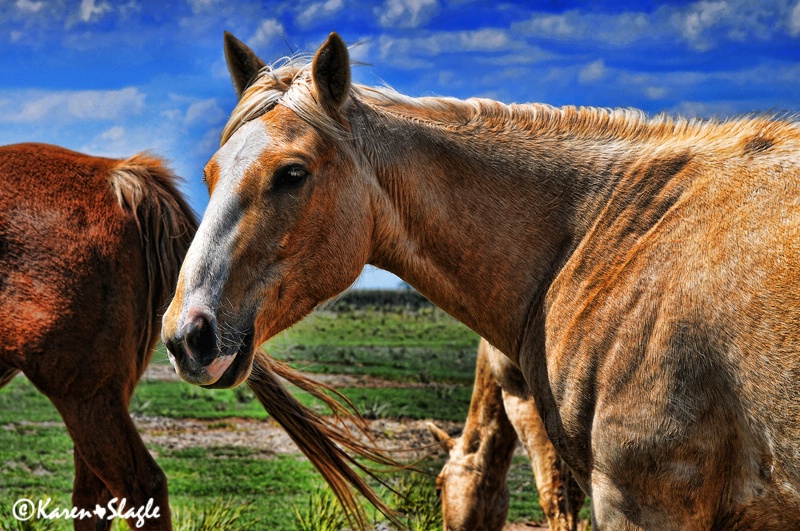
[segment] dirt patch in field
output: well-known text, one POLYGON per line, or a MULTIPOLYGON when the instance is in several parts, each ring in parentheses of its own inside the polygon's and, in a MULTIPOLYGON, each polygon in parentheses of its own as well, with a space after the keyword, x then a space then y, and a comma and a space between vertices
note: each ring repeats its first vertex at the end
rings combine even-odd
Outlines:
MULTIPOLYGON (((218 450, 226 448, 246 448, 248 457, 259 459, 268 459, 279 454, 297 455, 301 452, 283 429, 271 419, 263 420, 232 418, 217 420, 180 419, 135 415, 134 419, 139 432, 150 450, 157 456, 154 446, 176 450, 192 448, 206 448, 223 460, 227 454, 218 450)), ((412 420, 380 419, 367 421, 370 433, 378 444, 398 460, 408 462, 439 452, 438 448, 431 444, 431 436, 423 420, 412 420)), ((507 523, 503 531, 532 531, 549 529, 546 523, 516 523, 507 523)), ((437 425, 454 435, 464 427, 461 423, 437 421, 437 425)))
MULTIPOLYGON (((299 454, 300 450, 282 428, 271 419, 263 420, 232 418, 217 420, 179 419, 137 415, 133 418, 142 437, 149 447, 158 446, 172 450, 181 450, 189 448, 220 448, 224 447, 247 448, 254 457, 268 458, 276 454, 299 454)), ((432 453, 438 455, 438 447, 434 446, 430 434, 423 420, 406 420, 381 419, 367 421, 368 431, 378 445, 400 461, 411 461, 432 453)), ((451 433, 458 433, 463 426, 459 423, 449 422, 438 422, 441 427, 451 433)))
MULTIPOLYGON (((216 420, 180 419, 134 415, 135 422, 146 443, 177 450, 194 447, 247 447, 253 450, 254 455, 268 456, 274 454, 292 454, 301 452, 283 429, 272 419, 262 420, 235 418, 227 418, 216 420)), ((378 419, 365 421, 373 438, 383 448, 394 451, 408 450, 408 458, 401 456, 401 460, 413 460, 438 451, 426 426, 426 421, 405 419, 378 419)), ((311 378, 335 388, 418 388, 443 385, 440 383, 396 382, 365 375, 327 374, 305 374, 311 378)), ((146 381, 181 381, 171 365, 150 364, 142 379, 146 381)), ((435 421, 439 427, 454 435, 460 433, 463 428, 463 423, 435 421)))
MULTIPOLYGON (((207 448, 213 454, 224 460, 227 454, 219 449, 234 448, 246 449, 249 457, 259 459, 268 459, 280 454, 287 455, 301 455, 300 450, 282 428, 272 419, 263 420, 234 418, 214 420, 180 419, 134 415, 134 419, 138 429, 148 447, 157 456, 154 446, 177 451, 190 448, 207 448)), ((440 455, 440 449, 432 443, 432 439, 424 420, 396 419, 366 420, 369 432, 378 445, 399 461, 409 462, 431 455, 440 455)), ((434 383, 404 382, 389 381, 366 375, 320 374, 309 374, 313 379, 338 388, 368 388, 375 387, 420 388, 443 385, 434 383)), ((168 381, 181 381, 170 365, 151 364, 144 375, 143 380, 168 381)), ((502 531, 534 531, 550 529, 546 523, 526 522, 506 523, 502 531)), ((463 428, 463 423, 436 420, 436 425, 453 435, 457 435, 463 428)), ((516 451, 517 455, 524 455, 524 450, 519 444, 516 451)))
MULTIPOLYGON (((384 388, 388 387, 401 388, 451 387, 454 385, 433 382, 429 383, 415 382, 402 382, 383 379, 368 375, 335 374, 303 373, 308 377, 336 388, 384 388)), ((152 363, 148 366, 142 379, 146 381, 164 381, 175 382, 182 381, 177 375, 172 366, 152 363)))
POLYGON ((517 523, 508 523, 504 525, 503 531, 522 531, 543 530, 547 530, 550 528, 546 522, 538 523, 534 522, 526 523, 515 522, 517 523))
POLYGON ((178 376, 174 368, 170 365, 165 365, 154 363, 150 363, 146 369, 144 374, 141 379, 143 381, 158 381, 177 382, 182 381, 178 376))

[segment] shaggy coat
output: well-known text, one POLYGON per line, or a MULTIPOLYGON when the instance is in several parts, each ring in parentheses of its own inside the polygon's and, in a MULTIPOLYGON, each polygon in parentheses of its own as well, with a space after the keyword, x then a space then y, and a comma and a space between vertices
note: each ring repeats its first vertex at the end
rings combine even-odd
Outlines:
MULTIPOLYGON (((145 507, 151 498, 161 517, 143 520, 144 529, 171 529, 166 478, 146 449, 127 411, 131 395, 151 356, 160 331, 161 314, 177 280, 179 267, 197 228, 196 218, 178 191, 175 178, 158 159, 141 154, 124 161, 93 157, 50 145, 24 144, 0 147, 0 323, 0 385, 8 383, 20 370, 58 409, 75 444, 75 477, 72 501, 75 508, 91 511, 115 498, 126 500, 126 507, 145 507)), ((109 530, 112 522, 93 518, 74 520, 75 530, 109 530)), ((135 517, 129 523, 133 529, 139 523, 135 517)))
POLYGON ((522 370, 551 440, 593 503, 593 529, 784 529, 800 523, 800 280, 795 273, 800 254, 800 127, 792 120, 757 117, 721 123, 645 118, 638 112, 502 104, 488 100, 412 99, 390 91, 351 84, 348 51, 334 33, 308 64, 267 68, 247 47, 228 37, 229 66, 242 99, 226 129, 225 142, 206 168, 211 204, 181 271, 177 293, 164 317, 164 336, 182 376, 201 385, 231 386, 248 377, 256 345, 301 319, 319 303, 347 288, 367 262, 393 272, 500 349, 522 370))

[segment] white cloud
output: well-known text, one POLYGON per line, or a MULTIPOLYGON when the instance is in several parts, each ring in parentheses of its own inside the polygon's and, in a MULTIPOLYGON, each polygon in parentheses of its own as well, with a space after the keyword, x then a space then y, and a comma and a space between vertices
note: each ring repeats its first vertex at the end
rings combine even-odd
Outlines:
POLYGON ((663 87, 651 86, 645 87, 645 93, 648 98, 652 100, 659 100, 664 98, 667 94, 667 89, 663 87))
POLYGON ((711 82, 726 74, 720 73, 710 73, 686 71, 653 72, 631 71, 618 70, 613 77, 615 83, 630 93, 644 94, 649 99, 660 99, 667 95, 665 87, 670 87, 671 91, 678 92, 690 91, 694 87, 701 86, 711 82))
POLYGON ((374 12, 378 16, 379 22, 383 27, 408 28, 417 28, 427 23, 438 11, 438 0, 386 0, 385 4, 379 8, 375 8, 374 12))
POLYGON ((714 27, 731 22, 731 9, 725 1, 708 2, 703 1, 692 5, 684 12, 676 12, 672 17, 679 28, 684 39, 693 45, 696 49, 703 50, 710 48, 712 44, 709 33, 714 27))
POLYGON ((252 47, 259 48, 274 47, 277 41, 282 43, 285 38, 285 30, 282 24, 277 19, 267 19, 262 22, 253 36, 246 43, 252 47))
POLYGON ((718 1, 716 2, 700 2, 691 7, 689 12, 682 14, 682 27, 685 37, 690 40, 698 38, 704 30, 717 24, 725 17, 729 9, 729 7, 725 1, 718 1))
POLYGON ((577 10, 573 10, 561 14, 555 15, 548 13, 537 13, 527 20, 511 25, 514 31, 534 38, 565 41, 580 40, 597 41, 619 46, 628 44, 648 36, 651 31, 651 21, 647 14, 635 12, 627 12, 614 15, 609 15, 598 13, 587 13, 577 10))
POLYGON ((789 20, 789 30, 791 35, 796 37, 800 35, 800 1, 794 6, 791 12, 789 20))
POLYGON ((514 32, 537 39, 593 42, 613 46, 626 46, 638 42, 651 41, 672 42, 679 39, 699 51, 704 51, 730 41, 741 42, 750 39, 766 40, 773 38, 780 32, 787 32, 794 36, 800 35, 800 2, 792 8, 788 0, 764 0, 757 2, 746 0, 701 0, 685 5, 665 4, 651 12, 636 12, 632 11, 613 14, 575 9, 558 14, 540 12, 523 21, 512 25, 514 32))
POLYGON ((535 16, 528 21, 526 25, 527 33, 536 36, 547 38, 568 39, 578 35, 582 35, 586 32, 582 21, 576 17, 576 11, 569 14, 547 15, 535 16))
POLYGON ((119 13, 123 18, 131 16, 138 13, 141 13, 143 8, 136 0, 129 0, 127 4, 120 5, 118 8, 119 13))
POLYGON ((494 55, 489 58, 481 58, 479 57, 475 59, 476 63, 484 64, 493 67, 528 65, 546 60, 552 60, 558 58, 558 55, 552 53, 535 46, 525 45, 520 44, 518 47, 516 41, 515 44, 509 52, 502 55, 494 55))
POLYGON ((581 69, 578 75, 579 81, 582 83, 589 83, 601 80, 606 76, 606 69, 604 61, 601 59, 588 64, 581 69))
POLYGON ((495 51, 507 49, 511 44, 509 36, 505 30, 487 28, 474 31, 459 32, 444 36, 443 46, 466 51, 495 51))
POLYGON ((102 2, 99 5, 95 4, 95 0, 82 0, 79 9, 79 18, 84 22, 89 22, 93 17, 98 16, 98 17, 112 10, 111 6, 109 4, 102 2))
POLYGON ((343 0, 327 0, 320 2, 315 2, 304 8, 297 17, 296 21, 300 26, 305 27, 320 23, 327 22, 328 19, 340 11, 344 5, 343 0))
POLYGON ((413 53, 423 53, 433 55, 451 52, 472 52, 501 51, 506 50, 513 44, 506 30, 486 28, 481 30, 469 31, 441 32, 428 37, 414 38, 402 38, 396 39, 384 36, 381 37, 382 47, 413 53))
POLYGON ((202 12, 216 7, 225 3, 228 0, 188 0, 188 3, 192 9, 194 13, 202 12))
POLYGON ((114 126, 109 129, 102 132, 100 136, 103 140, 118 141, 125 136, 125 129, 121 126, 114 126))
POLYGON ((40 11, 45 5, 45 1, 27 0, 17 0, 16 7, 21 11, 28 13, 36 13, 40 11))
POLYGON ((153 134, 152 127, 138 126, 124 128, 120 126, 115 126, 93 136, 75 149, 79 151, 99 156, 115 158, 125 158, 144 151, 148 151, 169 159, 176 155, 176 147, 177 132, 173 130, 159 131, 159 134, 153 134))
POLYGON ((709 118, 721 118, 739 115, 743 112, 740 106, 737 102, 720 101, 710 102, 688 101, 682 101, 677 104, 668 110, 670 114, 682 116, 709 118))
POLYGON ((485 28, 479 30, 465 31, 442 32, 419 38, 394 38, 383 34, 378 40, 379 55, 381 59, 401 68, 419 68, 431 66, 438 55, 449 53, 493 52, 506 52, 524 48, 524 44, 514 41, 505 29, 485 28))
POLYGON ((349 55, 351 59, 351 61, 364 63, 368 63, 370 55, 373 50, 374 42, 369 40, 361 40, 348 46, 349 55))
POLYGON ((183 122, 188 126, 200 124, 205 125, 218 123, 226 117, 226 114, 218 104, 216 99, 207 99, 191 104, 188 108, 183 122))
POLYGON ((136 88, 130 87, 118 90, 102 91, 91 90, 83 91, 56 91, 52 92, 34 91, 19 91, 6 95, 0 105, 0 122, 25 123, 91 121, 100 121, 117 120, 139 113, 143 110, 146 96, 136 88))

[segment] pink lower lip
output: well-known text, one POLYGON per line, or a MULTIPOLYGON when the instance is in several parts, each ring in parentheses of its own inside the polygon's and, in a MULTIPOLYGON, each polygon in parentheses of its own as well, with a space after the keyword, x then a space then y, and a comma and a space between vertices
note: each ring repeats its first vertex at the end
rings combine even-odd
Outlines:
POLYGON ((236 355, 230 355, 228 356, 222 356, 218 357, 207 366, 206 370, 209 376, 209 384, 212 384, 218 381, 234 361, 236 355))

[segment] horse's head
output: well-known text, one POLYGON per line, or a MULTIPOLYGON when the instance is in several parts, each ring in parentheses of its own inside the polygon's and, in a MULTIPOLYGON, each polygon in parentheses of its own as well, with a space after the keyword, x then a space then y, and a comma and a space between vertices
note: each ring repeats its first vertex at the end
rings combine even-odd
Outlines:
POLYGON ((223 134, 222 145, 204 169, 211 200, 183 265, 174 298, 164 316, 163 338, 179 375, 189 382, 210 387, 229 387, 241 383, 250 373, 255 347, 302 318, 318 304, 346 289, 356 278, 369 258, 372 229, 371 206, 366 179, 359 179, 355 155, 348 145, 348 123, 344 116, 350 94, 350 67, 347 47, 339 36, 333 33, 315 55, 312 64, 299 66, 290 62, 278 68, 267 67, 250 49, 227 33, 225 53, 239 101, 223 134))
POLYGON ((443 527, 444 531, 465 531, 479 529, 501 529, 505 523, 509 504, 509 492, 506 482, 505 469, 499 475, 492 468, 492 464, 484 453, 475 451, 474 442, 463 436, 455 438, 429 422, 428 427, 437 442, 448 454, 448 460, 435 481, 442 505, 443 527))

